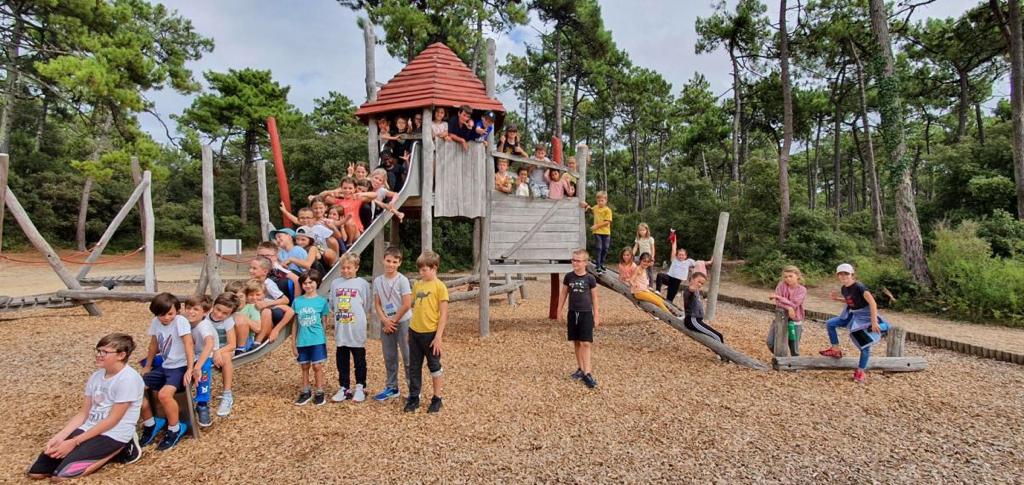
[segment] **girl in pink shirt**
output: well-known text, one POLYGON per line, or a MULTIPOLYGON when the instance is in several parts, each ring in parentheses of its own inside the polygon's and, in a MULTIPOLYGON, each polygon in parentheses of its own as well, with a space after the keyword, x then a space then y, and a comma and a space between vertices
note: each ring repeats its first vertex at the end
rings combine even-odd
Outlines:
POLYGON ((549 190, 548 198, 550 199, 557 200, 574 196, 574 189, 569 183, 567 179, 563 178, 561 172, 554 170, 549 170, 547 175, 549 190))
MULTIPOLYGON (((782 279, 778 284, 773 295, 768 298, 775 303, 777 308, 786 310, 789 320, 789 347, 792 356, 799 356, 799 341, 802 334, 802 322, 805 317, 805 311, 803 305, 808 291, 802 284, 802 272, 795 266, 787 266, 783 268, 782 279)), ((769 350, 774 350, 775 327, 772 323, 766 340, 769 350)))

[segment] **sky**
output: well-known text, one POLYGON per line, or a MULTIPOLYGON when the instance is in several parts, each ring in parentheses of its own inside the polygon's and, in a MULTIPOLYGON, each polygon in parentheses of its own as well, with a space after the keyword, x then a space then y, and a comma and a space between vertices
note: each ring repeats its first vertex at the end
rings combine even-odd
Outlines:
MULTIPOLYGON (((163 4, 192 20, 196 32, 214 39, 216 49, 189 65, 197 79, 202 80, 202 72, 212 70, 221 72, 248 67, 271 70, 275 81, 291 87, 288 100, 304 112, 311 111, 315 99, 337 90, 359 105, 365 98, 363 37, 356 24, 357 14, 331 0, 276 1, 270 0, 163 0, 163 4)), ((696 19, 712 14, 712 0, 600 0, 604 21, 618 47, 628 53, 634 64, 656 70, 678 91, 697 72, 704 73, 716 94, 727 95, 730 85, 730 65, 724 51, 698 55, 694 53, 696 19)), ((521 55, 527 43, 536 44, 539 33, 549 28, 534 17, 529 24, 495 38, 499 63, 510 53, 521 55)), ((193 95, 181 95, 169 89, 145 94, 171 130, 176 129, 170 115, 180 113, 191 104, 193 95)), ((963 0, 938 0, 918 10, 913 19, 957 16, 978 2, 963 0)), ((376 74, 378 82, 386 82, 401 69, 402 63, 388 55, 383 45, 376 48, 376 74)), ((140 114, 141 126, 159 142, 169 141, 163 126, 153 115, 140 114)), ((519 103, 511 91, 497 95, 509 110, 517 110, 519 103)), ((777 22, 779 0, 767 0, 768 16, 777 22)), ((996 86, 994 95, 1008 95, 1008 88, 996 86)), ((383 38, 383 31, 377 28, 378 38, 383 38)))

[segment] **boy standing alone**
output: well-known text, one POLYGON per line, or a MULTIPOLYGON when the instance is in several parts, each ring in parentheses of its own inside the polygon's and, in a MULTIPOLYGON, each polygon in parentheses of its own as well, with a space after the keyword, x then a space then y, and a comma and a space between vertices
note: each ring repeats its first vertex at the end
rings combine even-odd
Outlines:
POLYGON ((440 360, 442 348, 442 338, 447 321, 448 303, 449 298, 447 286, 436 278, 441 256, 431 251, 426 251, 417 258, 420 280, 415 283, 412 290, 414 297, 413 315, 409 335, 410 357, 409 378, 409 393, 404 412, 414 412, 420 405, 419 397, 422 381, 422 365, 425 357, 429 368, 434 393, 427 413, 438 413, 442 408, 443 372, 440 360))
POLYGON ((573 271, 565 275, 558 305, 559 313, 568 301, 568 311, 566 317, 568 340, 573 342, 578 368, 570 377, 575 380, 580 380, 590 389, 597 388, 597 383, 591 372, 591 347, 593 340, 593 331, 599 324, 599 304, 596 278, 587 272, 586 268, 589 261, 589 255, 585 249, 573 250, 572 263, 573 271))

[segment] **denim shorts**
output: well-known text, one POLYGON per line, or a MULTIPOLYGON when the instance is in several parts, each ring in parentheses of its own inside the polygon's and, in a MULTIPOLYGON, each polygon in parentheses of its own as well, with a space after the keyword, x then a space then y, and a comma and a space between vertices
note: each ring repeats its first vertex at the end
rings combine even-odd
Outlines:
POLYGON ((326 362, 327 358, 327 351, 326 344, 319 344, 315 345, 297 347, 298 356, 297 357, 297 362, 301 364, 320 364, 326 362))

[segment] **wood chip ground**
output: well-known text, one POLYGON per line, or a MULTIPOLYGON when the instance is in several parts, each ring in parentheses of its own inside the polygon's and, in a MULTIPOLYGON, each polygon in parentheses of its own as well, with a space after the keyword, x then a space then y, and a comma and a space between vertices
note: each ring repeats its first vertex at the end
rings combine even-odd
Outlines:
MULTIPOLYGON (((757 372, 721 362, 710 352, 664 324, 650 319, 613 292, 602 290, 602 326, 596 331, 595 374, 601 387, 591 391, 567 378, 576 367, 562 324, 547 320, 547 281, 529 283, 529 299, 511 309, 503 298, 492 299, 492 338, 477 338, 477 306, 470 302, 453 305, 443 360, 447 385, 444 410, 440 415, 402 414, 400 401, 294 406, 300 372, 286 346, 240 373, 236 385, 236 406, 231 418, 216 419, 201 441, 186 440, 168 453, 147 448, 140 463, 111 466, 81 483, 428 482, 807 482, 1020 483, 1024 478, 1024 367, 908 345, 907 355, 926 355, 930 366, 927 372, 892 375, 869 373, 867 385, 853 385, 847 372, 757 372)), ((0 320, 0 412, 5 431, 0 436, 0 482, 17 481, 51 434, 64 424, 80 403, 82 387, 92 368, 94 343, 105 333, 124 330, 139 339, 142 355, 149 318, 145 304, 102 303, 103 318, 88 318, 81 308, 5 315, 0 320)), ((763 339, 771 315, 724 304, 715 325, 732 345, 763 361, 771 359, 763 339)), ((378 340, 368 342, 370 391, 379 391, 385 377, 378 340)), ((808 326, 802 344, 805 355, 817 351, 827 343, 822 327, 808 326)), ((338 389, 332 351, 328 374, 329 394, 338 389)))

